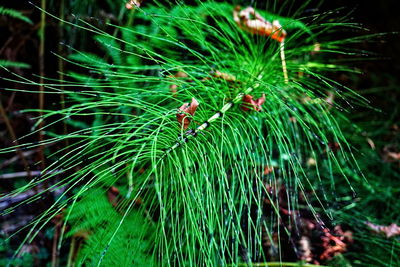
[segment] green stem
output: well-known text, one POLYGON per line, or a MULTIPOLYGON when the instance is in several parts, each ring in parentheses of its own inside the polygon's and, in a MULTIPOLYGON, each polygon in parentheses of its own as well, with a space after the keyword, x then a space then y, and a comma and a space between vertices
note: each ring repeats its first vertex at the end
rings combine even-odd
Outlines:
MULTIPOLYGON (((214 122, 216 120, 221 117, 231 108, 236 104, 242 100, 244 95, 248 94, 254 89, 250 87, 245 90, 245 91, 238 94, 232 101, 225 104, 221 109, 221 110, 216 113, 207 120, 204 123, 197 127, 193 134, 188 134, 183 138, 178 139, 176 143, 168 149, 164 155, 168 154, 175 149, 180 146, 186 143, 192 139, 196 136, 201 132, 210 126, 210 124, 214 122)), ((260 84, 256 84, 253 88, 257 88, 260 84)))
POLYGON ((288 77, 286 61, 285 57, 284 44, 284 39, 280 44, 280 58, 281 56, 282 67, 284 78, 285 83, 287 84, 289 83, 289 79, 288 77))
POLYGON ((76 242, 76 238, 74 235, 71 240, 70 248, 68 257, 67 264, 66 266, 69 267, 73 267, 75 265, 74 262, 74 257, 76 242))

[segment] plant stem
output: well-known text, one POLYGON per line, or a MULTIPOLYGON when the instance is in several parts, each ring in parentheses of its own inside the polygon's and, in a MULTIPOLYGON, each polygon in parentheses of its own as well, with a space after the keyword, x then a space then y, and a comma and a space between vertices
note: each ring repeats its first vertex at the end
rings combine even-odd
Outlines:
MULTIPOLYGON (((61 43, 62 43, 64 36, 64 28, 63 30, 65 15, 65 0, 61 0, 60 2, 59 11, 59 17, 60 17, 58 29, 58 36, 59 40, 58 49, 58 53, 59 55, 63 55, 63 47, 61 43)), ((61 109, 65 111, 65 104, 64 83, 64 61, 60 56, 58 59, 58 64, 59 78, 61 94, 60 95, 60 99, 61 109)), ((66 123, 64 119, 63 124, 63 132, 66 136, 68 132, 68 128, 66 123)), ((69 146, 69 140, 67 137, 65 140, 65 145, 67 149, 69 146)))
POLYGON ((289 83, 289 79, 288 77, 286 61, 285 57, 284 46, 284 41, 283 39, 281 43, 280 41, 280 54, 282 65, 282 67, 284 78, 285 83, 287 84, 289 83))
MULTIPOLYGON (((3 118, 6 125, 8 131, 12 139, 13 139, 17 146, 19 145, 14 131, 12 126, 4 109, 2 102, 0 100, 0 114, 3 118)), ((19 157, 23 163, 25 169, 28 177, 31 179, 31 173, 29 165, 24 155, 19 149, 20 148, 16 148, 16 152, 19 157)))
POLYGON ((51 267, 54 267, 59 266, 58 258, 59 254, 58 246, 57 245, 60 234, 61 222, 57 222, 54 228, 54 235, 52 247, 52 258, 51 267))
MULTIPOLYGON (((39 110, 40 120, 39 129, 42 129, 44 125, 44 123, 42 119, 44 106, 44 79, 45 71, 44 73, 45 65, 44 61, 45 47, 45 35, 46 19, 46 15, 44 11, 46 10, 46 0, 42 0, 41 3, 41 10, 42 8, 40 26, 39 33, 40 31, 39 58, 40 85, 39 90, 39 110)), ((42 169, 45 169, 44 146, 42 144, 39 148, 39 155, 42 169)), ((39 141, 41 144, 44 140, 43 131, 39 130, 39 141)))
MULTIPOLYGON (((244 95, 248 94, 254 89, 250 87, 245 90, 245 91, 238 94, 232 101, 225 104, 221 109, 202 124, 196 128, 196 129, 193 134, 188 134, 183 138, 179 138, 176 143, 169 148, 164 155, 166 155, 178 147, 189 141, 191 139, 198 135, 198 133, 199 133, 209 127, 211 123, 212 123, 216 120, 224 115, 229 109, 242 100, 244 95)), ((260 84, 257 84, 253 87, 257 88, 260 84)))
POLYGON ((76 238, 74 235, 71 240, 70 248, 66 267, 71 267, 75 265, 74 262, 74 258, 76 242, 76 238))

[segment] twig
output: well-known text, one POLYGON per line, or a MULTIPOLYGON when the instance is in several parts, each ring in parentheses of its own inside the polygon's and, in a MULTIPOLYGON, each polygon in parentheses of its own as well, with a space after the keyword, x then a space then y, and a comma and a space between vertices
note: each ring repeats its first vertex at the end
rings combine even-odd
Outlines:
POLYGON ((22 193, 10 195, 11 196, 1 196, 0 201, 0 211, 3 211, 10 206, 21 201, 23 201, 37 194, 38 193, 34 190, 29 190, 22 193))
MULTIPOLYGON (((42 129, 44 125, 44 123, 42 119, 44 106, 44 87, 43 85, 45 72, 44 74, 45 65, 44 61, 45 47, 45 35, 46 19, 46 15, 44 11, 46 8, 46 0, 41 0, 41 9, 43 10, 41 13, 40 34, 39 57, 39 61, 40 83, 39 104, 40 116, 40 120, 39 129, 42 129)), ((43 145, 39 147, 39 155, 42 169, 45 169, 44 146, 43 145)), ((41 130, 39 132, 39 142, 43 142, 44 138, 43 131, 41 130)))
MULTIPOLYGON (((2 162, 0 165, 0 169, 13 163, 19 159, 20 159, 20 155, 19 154, 15 156, 2 162)), ((25 157, 27 157, 37 152, 37 150, 29 150, 31 151, 19 152, 25 157)))
POLYGON ((61 172, 60 170, 56 170, 54 171, 45 171, 47 172, 39 171, 30 171, 18 172, 3 174, 0 175, 0 179, 9 179, 25 177, 30 176, 39 176, 44 174, 48 174, 61 172))
POLYGON ((280 54, 282 65, 282 67, 284 78, 285 83, 287 84, 289 83, 289 79, 288 77, 286 61, 285 57, 284 46, 284 38, 281 43, 280 41, 280 54))
POLYGON ((14 233, 23 227, 29 224, 34 218, 34 216, 32 215, 22 215, 12 218, 11 216, 10 220, 6 220, 6 222, 2 224, 1 234, 10 235, 13 233, 14 233))
POLYGON ((9 37, 8 39, 1 48, 0 50, 0 54, 2 54, 5 49, 13 40, 13 36, 9 37))
POLYGON ((77 232, 72 236, 70 248, 66 267, 71 267, 75 266, 75 264, 76 258, 79 252, 81 245, 84 240, 88 239, 90 233, 84 230, 82 230, 77 232))
POLYGON ((14 101, 14 100, 16 93, 17 92, 12 92, 11 96, 10 96, 8 101, 7 106, 5 109, 5 111, 8 111, 11 107, 14 101))
POLYGON ((55 225, 53 242, 52 247, 52 258, 51 267, 54 267, 59 266, 59 257, 58 242, 60 234, 62 223, 62 221, 58 221, 55 225))
MULTIPOLYGON (((11 137, 18 147, 19 144, 18 144, 16 136, 12 126, 5 111, 1 101, 0 102, 0 114, 3 118, 6 125, 8 131, 11 137)), ((31 174, 29 165, 23 153, 17 148, 16 151, 17 154, 22 161, 24 165, 24 169, 25 169, 28 177, 31 178, 31 174)))
POLYGON ((75 265, 74 262, 74 258, 76 242, 77 242, 76 239, 77 239, 74 235, 71 240, 70 248, 66 267, 71 267, 75 265))
MULTIPOLYGON (((64 35, 64 28, 63 30, 65 15, 65 0, 61 0, 60 2, 59 11, 59 17, 60 17, 58 29, 58 36, 59 40, 58 49, 58 53, 60 56, 64 54, 62 49, 63 47, 61 43, 63 41, 64 35)), ((65 105, 64 82, 64 61, 62 57, 58 57, 58 64, 59 78, 61 94, 60 95, 61 109, 65 111, 65 105)), ((63 131, 64 135, 67 135, 68 131, 67 124, 65 120, 63 120, 63 131)), ((65 137, 65 145, 68 152, 69 143, 69 139, 65 137)))

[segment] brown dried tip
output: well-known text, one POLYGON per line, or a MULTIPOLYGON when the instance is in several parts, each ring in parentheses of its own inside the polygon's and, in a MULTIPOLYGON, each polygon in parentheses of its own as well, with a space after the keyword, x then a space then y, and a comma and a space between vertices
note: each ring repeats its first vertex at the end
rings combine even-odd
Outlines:
POLYGON ((315 44, 314 42, 313 48, 311 52, 311 55, 314 55, 321 51, 321 44, 317 42, 315 44))
POLYGON ((398 148, 393 144, 387 144, 383 149, 383 160, 386 162, 393 162, 400 161, 400 152, 398 152, 398 148))
POLYGON ((133 9, 135 6, 136 8, 140 7, 141 4, 143 0, 130 0, 130 2, 126 4, 126 8, 129 9, 133 9))
POLYGON ((91 232, 87 230, 83 229, 81 230, 80 230, 74 233, 73 237, 76 238, 81 238, 85 240, 89 239, 89 238, 91 234, 91 232))
POLYGON ((274 170, 275 169, 271 166, 265 166, 264 168, 263 175, 267 175, 273 172, 274 170))
MULTIPOLYGON (((114 208, 118 208, 119 204, 125 199, 120 195, 120 193, 119 189, 113 186, 109 188, 107 192, 107 197, 109 201, 114 208)), ((134 202, 134 206, 140 206, 142 203, 142 199, 139 197, 134 200, 131 200, 134 202)))
POLYGON ((62 222, 64 219, 64 214, 65 208, 63 208, 60 212, 60 213, 54 215, 54 216, 51 220, 53 223, 57 225, 58 224, 62 223, 62 222))
POLYGON ((233 9, 237 12, 238 12, 242 9, 240 5, 238 5, 233 9))
POLYGON ((252 107, 255 111, 259 111, 263 108, 261 106, 265 101, 265 94, 263 94, 262 97, 259 98, 255 100, 254 101, 253 96, 249 95, 245 95, 243 98, 243 103, 241 107, 241 108, 243 111, 247 111, 251 109, 252 107))
POLYGON ((339 143, 337 142, 332 142, 328 143, 328 145, 329 149, 333 152, 337 152, 341 147, 339 143))
POLYGON ((119 191, 116 187, 112 186, 112 188, 111 186, 107 192, 107 196, 109 201, 112 205, 113 207, 117 207, 118 206, 119 198, 120 198, 119 196, 120 192, 119 191))
POLYGON ((323 249, 324 247, 324 252, 320 255, 320 259, 323 260, 329 260, 333 258, 335 256, 342 253, 347 251, 347 248, 348 244, 352 242, 352 232, 348 231, 343 232, 343 231, 339 225, 334 228, 333 235, 326 227, 323 231, 324 235, 321 238, 323 243, 322 244, 323 249))
POLYGON ((377 225, 370 222, 366 222, 365 224, 372 230, 377 233, 381 233, 385 234, 387 238, 389 238, 395 236, 400 235, 400 226, 397 225, 393 223, 387 226, 377 225))
POLYGON ((276 20, 271 23, 264 18, 251 7, 248 7, 240 11, 240 6, 236 6, 233 12, 233 17, 238 26, 243 29, 253 34, 264 36, 268 36, 278 41, 279 42, 283 42, 287 34, 278 21, 276 20))
MULTIPOLYGON (((237 81, 236 77, 233 75, 224 72, 218 71, 220 70, 210 71, 210 75, 215 78, 222 79, 228 82, 232 82, 232 83, 237 81)), ((210 80, 210 77, 206 77, 201 80, 203 81, 210 80)))
MULTIPOLYGON (((176 74, 168 76, 168 77, 173 78, 186 78, 189 76, 184 72, 180 71, 179 70, 176 74)), ((177 92, 178 85, 176 84, 171 84, 169 88, 170 88, 171 93, 175 96, 175 95, 177 92)))
POLYGON ((191 118, 188 118, 187 115, 194 116, 196 110, 199 104, 199 102, 194 98, 192 98, 192 100, 190 104, 188 103, 183 104, 178 110, 177 117, 177 119, 181 127, 183 127, 183 129, 187 129, 189 127, 191 120, 191 118))
POLYGON ((220 78, 229 82, 234 82, 236 81, 236 77, 230 74, 218 71, 217 69, 212 75, 217 78, 220 78))

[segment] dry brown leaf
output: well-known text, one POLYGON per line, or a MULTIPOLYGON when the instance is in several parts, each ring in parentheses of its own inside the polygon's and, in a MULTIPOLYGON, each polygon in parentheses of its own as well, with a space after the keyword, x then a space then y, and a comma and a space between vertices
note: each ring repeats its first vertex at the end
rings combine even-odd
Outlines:
POLYGON ((390 152, 389 153, 388 151, 387 156, 393 160, 397 161, 400 160, 400 153, 390 152))
POLYGON ((322 243, 323 241, 322 246, 324 248, 324 252, 320 255, 320 259, 323 260, 328 260, 332 258, 336 255, 340 254, 346 251, 347 249, 347 245, 352 242, 352 232, 348 231, 343 232, 342 228, 339 225, 334 228, 333 235, 331 232, 328 228, 323 228, 324 236, 321 237, 322 243))
POLYGON ((177 119, 181 127, 183 127, 183 129, 187 129, 189 127, 191 120, 191 118, 186 115, 194 116, 196 110, 199 104, 199 102, 194 98, 193 97, 191 103, 186 103, 181 106, 178 110, 177 117, 177 119))
POLYGON ((109 201, 115 209, 118 205, 120 192, 119 191, 116 187, 112 186, 112 188, 111 186, 107 192, 107 196, 109 201))
MULTIPOLYGON (((174 75, 171 75, 167 77, 174 78, 187 78, 188 76, 185 72, 179 71, 174 75)), ((170 88, 171 93, 174 95, 176 95, 178 86, 177 84, 171 84, 169 88, 170 88)))
POLYGON ((315 44, 314 42, 313 48, 311 52, 311 55, 314 55, 320 52, 321 50, 321 44, 317 42, 315 44))
POLYGON ((313 260, 313 254, 311 248, 311 243, 310 239, 306 236, 302 236, 300 239, 299 244, 300 255, 300 260, 302 260, 308 263, 312 262, 313 260))
POLYGON ((239 27, 253 34, 256 34, 262 36, 268 36, 273 39, 279 42, 283 42, 287 34, 285 30, 283 30, 281 25, 280 25, 279 21, 275 20, 271 23, 264 18, 251 7, 248 7, 242 10, 240 6, 236 6, 234 10, 233 15, 235 21, 239 27))
POLYGON ((385 234, 387 238, 389 238, 395 236, 400 235, 400 226, 397 226, 399 225, 393 223, 387 226, 379 225, 374 224, 370 222, 369 222, 364 223, 372 230, 377 233, 381 233, 385 234))
POLYGON ((220 78, 227 81, 228 82, 234 82, 236 81, 236 77, 232 75, 227 73, 221 72, 219 70, 215 70, 217 71, 210 73, 216 78, 220 78))
POLYGON ((382 156, 384 161, 387 162, 393 162, 400 161, 400 152, 398 152, 398 149, 396 145, 392 144, 387 144, 383 149, 383 156, 382 156))
POLYGON ((133 9, 134 7, 138 7, 136 8, 140 7, 140 6, 143 1, 144 0, 130 0, 130 2, 126 4, 126 8, 129 9, 133 9))
MULTIPOLYGON (((121 195, 119 189, 113 186, 108 189, 107 194, 108 199, 112 206, 118 210, 118 208, 120 204, 124 199, 121 195)), ((142 199, 139 197, 132 201, 134 201, 134 206, 140 206, 142 203, 142 199)))
POLYGON ((253 96, 249 95, 245 95, 243 98, 243 103, 241 107, 243 111, 247 111, 251 109, 252 107, 255 111, 259 111, 262 109, 262 105, 265 101, 265 94, 263 94, 262 97, 259 98, 255 100, 254 101, 253 96))
POLYGON ((367 142, 374 151, 376 148, 375 144, 372 139, 367 137, 367 139, 366 137, 367 142))
POLYGON ((265 166, 264 168, 263 175, 267 175, 273 172, 274 170, 273 166, 265 166))
POLYGON ((235 76, 224 72, 218 71, 220 70, 210 71, 210 76, 208 77, 203 78, 202 81, 206 81, 211 79, 211 77, 217 78, 218 79, 222 79, 228 82, 229 83, 233 83, 238 82, 235 76))

